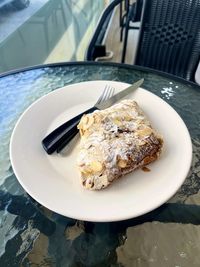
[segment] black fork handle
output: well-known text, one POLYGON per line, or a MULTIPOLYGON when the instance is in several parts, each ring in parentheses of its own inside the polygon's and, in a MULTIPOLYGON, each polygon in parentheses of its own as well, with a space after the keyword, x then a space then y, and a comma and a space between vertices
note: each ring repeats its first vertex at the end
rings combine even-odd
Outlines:
POLYGON ((95 107, 93 107, 83 112, 75 117, 64 123, 58 127, 45 137, 42 141, 42 145, 45 151, 49 154, 51 154, 57 150, 58 152, 62 150, 62 148, 64 148, 76 134, 78 131, 77 126, 80 121, 81 117, 85 114, 88 114, 93 112, 98 109, 95 107))

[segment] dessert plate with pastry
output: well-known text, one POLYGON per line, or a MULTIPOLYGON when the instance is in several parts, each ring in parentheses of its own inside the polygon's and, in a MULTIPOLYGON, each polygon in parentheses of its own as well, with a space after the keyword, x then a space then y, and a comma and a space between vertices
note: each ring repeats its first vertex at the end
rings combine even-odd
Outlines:
POLYGON ((114 87, 116 95, 131 85, 125 83, 112 81, 90 81, 70 85, 56 90, 39 99, 24 112, 18 121, 13 131, 10 144, 10 156, 13 169, 17 178, 26 191, 41 204, 59 214, 81 220, 102 222, 123 220, 139 216, 151 211, 164 203, 172 197, 183 183, 190 168, 192 156, 192 148, 190 136, 186 126, 176 111, 163 100, 154 94, 142 88, 135 89, 124 98, 107 108, 83 115, 78 125, 79 134, 59 153, 47 154, 41 144, 41 140, 60 125, 80 113, 92 107, 107 84, 114 87), (35 129, 31 133, 30 129, 35 129))

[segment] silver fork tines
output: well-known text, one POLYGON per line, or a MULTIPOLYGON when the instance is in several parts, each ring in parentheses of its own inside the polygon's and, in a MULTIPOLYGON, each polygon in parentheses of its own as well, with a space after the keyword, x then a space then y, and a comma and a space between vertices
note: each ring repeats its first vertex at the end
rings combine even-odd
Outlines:
POLYGON ((101 103, 102 102, 106 101, 108 99, 113 96, 115 89, 112 87, 108 85, 106 85, 102 93, 96 103, 96 105, 101 103))
MULTIPOLYGON (((95 105, 95 106, 107 100, 111 97, 112 97, 115 91, 116 90, 112 87, 108 85, 106 85, 102 93, 98 99, 95 105)), ((56 150, 58 154, 59 153, 63 154, 62 151, 63 149, 69 141, 66 143, 61 144, 56 150)), ((64 155, 66 152, 67 151, 64 151, 64 155)), ((78 135, 77 133, 76 136, 78 135)))

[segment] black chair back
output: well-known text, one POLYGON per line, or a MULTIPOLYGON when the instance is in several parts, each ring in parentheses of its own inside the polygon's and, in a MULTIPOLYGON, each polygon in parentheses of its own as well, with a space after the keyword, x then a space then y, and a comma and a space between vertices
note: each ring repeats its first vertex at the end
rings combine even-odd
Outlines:
POLYGON ((147 0, 144 2, 144 6, 139 38, 136 55, 135 64, 152 68, 173 74, 184 78, 188 80, 194 80, 194 76, 200 57, 200 0, 147 0))

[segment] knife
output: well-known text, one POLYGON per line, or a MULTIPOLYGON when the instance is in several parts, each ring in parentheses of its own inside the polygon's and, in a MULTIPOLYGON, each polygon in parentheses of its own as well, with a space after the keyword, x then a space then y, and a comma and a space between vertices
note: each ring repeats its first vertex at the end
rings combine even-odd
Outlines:
POLYGON ((49 134, 42 140, 42 145, 45 150, 48 154, 51 154, 56 151, 59 152, 65 147, 76 134, 78 131, 77 126, 80 121, 81 117, 85 114, 91 113, 95 111, 96 110, 102 110, 107 108, 111 106, 127 95, 131 93, 131 92, 139 87, 143 83, 144 79, 140 79, 140 80, 136 82, 132 85, 122 91, 111 97, 107 100, 99 104, 97 104, 93 107, 83 112, 75 117, 64 123, 54 130, 49 134))

